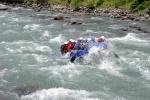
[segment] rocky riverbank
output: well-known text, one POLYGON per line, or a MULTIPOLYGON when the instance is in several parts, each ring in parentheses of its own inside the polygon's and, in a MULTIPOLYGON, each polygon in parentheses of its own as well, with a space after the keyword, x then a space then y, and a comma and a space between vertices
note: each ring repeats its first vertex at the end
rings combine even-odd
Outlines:
MULTIPOLYGON (((150 11, 146 11, 148 12, 145 14, 136 14, 130 11, 124 9, 114 8, 116 9, 101 8, 93 9, 89 9, 86 7, 80 7, 75 9, 70 6, 55 5, 49 4, 29 4, 31 3, 23 4, 14 4, 4 3, 2 4, 14 7, 22 7, 30 9, 34 9, 36 11, 47 10, 51 11, 55 11, 65 13, 77 15, 81 15, 83 14, 90 15, 94 15, 108 17, 117 18, 121 20, 127 20, 142 21, 146 21, 150 22, 150 11)), ((7 8, 1 8, 0 11, 1 9, 3 10, 7 10, 7 8)))

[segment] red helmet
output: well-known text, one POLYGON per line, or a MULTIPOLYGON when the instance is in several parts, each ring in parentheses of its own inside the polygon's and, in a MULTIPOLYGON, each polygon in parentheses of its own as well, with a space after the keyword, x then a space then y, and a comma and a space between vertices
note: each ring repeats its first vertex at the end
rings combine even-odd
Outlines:
POLYGON ((98 38, 97 42, 103 42, 103 39, 102 38, 98 38))

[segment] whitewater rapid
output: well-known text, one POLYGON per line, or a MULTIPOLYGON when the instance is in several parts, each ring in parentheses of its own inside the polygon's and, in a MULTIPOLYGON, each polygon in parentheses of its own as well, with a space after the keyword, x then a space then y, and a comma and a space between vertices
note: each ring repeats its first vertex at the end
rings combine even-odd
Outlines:
POLYGON ((124 21, 116 19, 104 17, 88 15, 76 16, 68 14, 64 14, 57 12, 46 11, 36 12, 30 9, 25 9, 21 7, 13 8, 10 12, 6 11, 0 11, 0 100, 148 100, 150 97, 149 95, 150 91, 150 34, 143 33, 139 31, 132 29, 128 31, 123 31, 120 29, 133 25, 143 27, 149 29, 150 27, 150 22, 137 22, 126 20, 124 21), (101 57, 100 55, 95 58, 91 58, 90 56, 86 56, 87 63, 79 63, 81 62, 70 63, 68 58, 64 57, 60 52, 60 47, 64 42, 69 40, 70 38, 77 39, 81 36, 85 38, 102 36, 103 34, 109 43, 110 43, 115 53, 119 54, 119 59, 111 56, 101 57), (70 18, 59 21, 54 21, 53 17, 60 14, 66 16, 70 16, 70 18), (77 20, 83 23, 80 25, 68 25, 67 23, 73 20, 77 20), (38 17, 30 17, 34 14, 36 15, 40 15, 53 16, 45 19, 38 17), (56 54, 52 57, 51 54, 56 54))

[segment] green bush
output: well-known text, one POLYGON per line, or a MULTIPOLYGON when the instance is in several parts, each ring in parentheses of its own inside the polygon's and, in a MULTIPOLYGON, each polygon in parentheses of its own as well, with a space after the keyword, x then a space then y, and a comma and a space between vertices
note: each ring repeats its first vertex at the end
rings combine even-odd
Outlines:
MULTIPOLYGON (((63 5, 64 4, 71 5, 76 8, 80 7, 81 6, 85 6, 91 9, 93 9, 100 6, 103 7, 111 7, 111 8, 115 7, 119 7, 128 9, 133 10, 139 11, 143 10, 141 11, 145 11, 149 9, 150 9, 150 1, 148 0, 22 0, 27 3, 27 2, 30 3, 49 3, 54 4, 58 3, 63 5)), ((15 0, 6 0, 9 1, 17 1, 15 0)))
POLYGON ((67 4, 68 2, 70 5, 71 1, 72 0, 67 0, 67 4))
POLYGON ((96 4, 96 7, 98 7, 104 3, 104 0, 98 0, 96 4))
POLYGON ((130 6, 130 10, 136 9, 137 8, 139 4, 137 0, 134 0, 130 6))
POLYGON ((125 5, 126 4, 126 0, 114 0, 114 5, 115 7, 119 7, 125 5))
POLYGON ((94 3, 93 2, 89 2, 87 6, 87 8, 92 9, 96 8, 95 7, 94 3))
POLYGON ((78 8, 80 5, 81 1, 79 0, 71 0, 71 5, 76 8, 78 8))

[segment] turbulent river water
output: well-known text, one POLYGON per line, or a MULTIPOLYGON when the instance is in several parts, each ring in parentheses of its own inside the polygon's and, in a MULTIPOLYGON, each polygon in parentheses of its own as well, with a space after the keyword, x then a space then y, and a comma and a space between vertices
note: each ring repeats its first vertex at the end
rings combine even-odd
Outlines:
POLYGON ((12 8, 11 11, 0 11, 0 100, 149 100, 150 98, 150 34, 143 33, 139 31, 132 29, 125 31, 120 30, 129 26, 130 25, 139 26, 150 30, 150 22, 141 22, 143 21, 136 22, 128 20, 123 21, 121 20, 111 18, 87 15, 77 16, 72 15, 68 14, 62 14, 65 16, 70 16, 61 21, 53 21, 54 16, 61 14, 57 12, 45 11, 36 12, 30 9, 18 8, 12 8), (76 39, 82 36, 83 38, 96 37, 102 36, 104 35, 116 54, 118 54, 120 58, 116 58, 112 56, 99 56, 96 58, 88 58, 87 63, 79 63, 81 62, 70 63, 69 60, 60 53, 60 47, 63 43, 71 38, 76 39), (71 20, 76 20, 83 23, 80 25, 70 25, 66 24, 71 20), (37 17, 31 17, 31 15, 35 15, 36 13, 37 17), (42 16, 48 16, 47 18, 43 18, 42 16), (54 54, 53 56, 50 54, 54 54))

